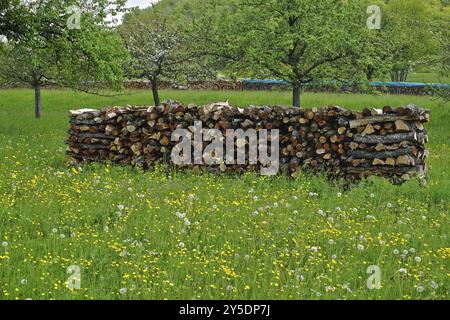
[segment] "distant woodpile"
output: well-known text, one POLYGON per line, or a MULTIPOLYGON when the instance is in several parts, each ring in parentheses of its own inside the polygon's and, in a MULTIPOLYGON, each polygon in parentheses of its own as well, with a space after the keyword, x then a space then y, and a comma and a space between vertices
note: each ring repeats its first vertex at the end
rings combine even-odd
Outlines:
MULTIPOLYGON (((172 141, 172 133, 179 128, 193 131, 194 121, 200 121, 205 129, 218 129, 226 136, 226 129, 279 130, 279 154, 280 172, 295 176, 303 170, 327 173, 331 176, 354 180, 374 175, 383 176, 397 184, 416 176, 425 177, 425 160, 428 154, 425 148, 428 138, 424 123, 429 122, 429 112, 411 105, 399 108, 367 109, 361 112, 354 112, 334 105, 317 109, 300 109, 282 106, 237 108, 224 103, 217 103, 200 107, 192 105, 185 106, 179 103, 169 101, 160 106, 140 107, 108 107, 101 110, 83 109, 70 112, 70 125, 67 150, 68 162, 73 163, 88 161, 109 161, 120 164, 141 166, 145 169, 151 168, 157 163, 164 163, 170 166, 179 167, 172 162, 170 155, 176 143, 172 141)), ((260 172, 262 166, 249 163, 247 159, 245 164, 229 163, 207 165, 190 164, 182 166, 198 171, 206 170, 215 172, 242 173, 249 171, 260 172)), ((241 141, 235 140, 236 145, 243 144, 249 148, 249 140, 241 141)))

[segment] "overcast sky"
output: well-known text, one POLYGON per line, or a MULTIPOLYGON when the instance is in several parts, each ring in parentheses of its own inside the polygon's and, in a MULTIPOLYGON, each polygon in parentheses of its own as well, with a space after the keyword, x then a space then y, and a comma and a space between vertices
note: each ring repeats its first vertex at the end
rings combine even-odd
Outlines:
POLYGON ((127 3, 127 7, 132 7, 139 6, 140 8, 144 8, 150 6, 151 3, 154 2, 158 2, 155 0, 128 0, 127 3))
MULTIPOLYGON (((153 3, 157 2, 159 0, 127 0, 127 2, 126 7, 130 8, 137 7, 144 8, 148 7, 153 3)), ((115 17, 119 22, 118 21, 119 25, 121 22, 120 22, 123 16, 124 15, 120 14, 115 17)), ((110 19, 111 18, 107 19, 110 20, 110 19)))

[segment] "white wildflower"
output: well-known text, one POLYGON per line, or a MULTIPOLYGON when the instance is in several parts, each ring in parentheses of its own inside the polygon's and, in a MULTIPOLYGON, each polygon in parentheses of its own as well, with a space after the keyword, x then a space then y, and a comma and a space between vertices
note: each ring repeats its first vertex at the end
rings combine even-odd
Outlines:
POLYGON ((120 288, 119 291, 119 293, 123 295, 127 293, 127 288, 120 288))
POLYGON ((401 268, 400 267, 399 272, 406 275, 407 273, 407 269, 405 268, 401 268))

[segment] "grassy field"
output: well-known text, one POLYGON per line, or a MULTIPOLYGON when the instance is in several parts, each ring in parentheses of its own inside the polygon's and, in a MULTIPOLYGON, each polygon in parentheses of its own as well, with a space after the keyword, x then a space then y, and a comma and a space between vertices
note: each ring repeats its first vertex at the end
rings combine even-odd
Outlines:
MULTIPOLYGON (((412 103, 431 109, 430 138, 429 179, 425 187, 416 180, 400 186, 394 186, 377 177, 346 191, 320 177, 302 176, 294 180, 283 177, 258 177, 251 175, 236 177, 199 176, 174 172, 167 174, 163 168, 150 172, 115 166, 93 165, 71 168, 66 166, 64 151, 69 109, 110 105, 150 104, 150 93, 143 91, 116 97, 99 97, 66 91, 43 91, 43 118, 39 121, 33 120, 33 93, 29 90, 3 90, 0 96, 0 299, 338 299, 448 299, 450 257, 449 232, 450 190, 450 106, 441 101, 424 97, 320 94, 302 95, 304 107, 333 104, 355 109, 412 103), (381 288, 370 290, 367 285, 369 266, 376 266, 380 272, 381 288), (81 278, 80 290, 70 285, 73 278, 81 278), (80 270, 72 274, 67 270, 80 270)), ((289 104, 289 92, 218 92, 162 91, 162 97, 200 104, 226 100, 235 105, 289 104)))

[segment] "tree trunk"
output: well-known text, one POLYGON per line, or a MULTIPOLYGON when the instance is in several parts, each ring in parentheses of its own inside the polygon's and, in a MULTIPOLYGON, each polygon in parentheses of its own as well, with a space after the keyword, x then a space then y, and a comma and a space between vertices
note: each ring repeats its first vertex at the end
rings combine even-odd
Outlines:
POLYGON ((152 79, 151 82, 151 84, 153 96, 155 106, 161 105, 160 104, 160 100, 158 90, 158 83, 156 79, 152 79))
POLYGON ((34 84, 35 96, 35 118, 37 119, 41 118, 41 89, 40 84, 36 84, 35 86, 34 84))
POLYGON ((368 81, 372 81, 373 80, 373 76, 374 72, 373 68, 369 67, 366 70, 366 77, 368 81))
POLYGON ((301 107, 301 102, 300 95, 301 89, 300 85, 294 85, 293 90, 293 106, 299 108, 301 107))

